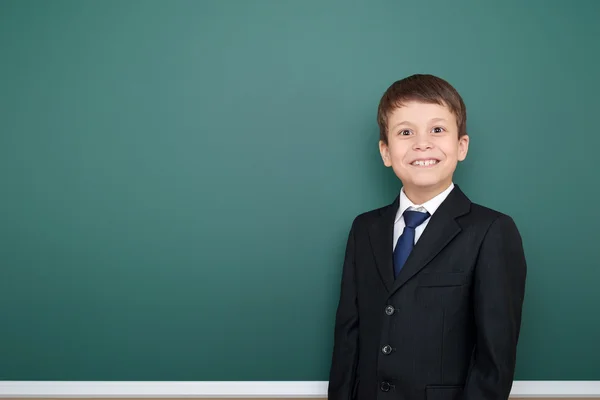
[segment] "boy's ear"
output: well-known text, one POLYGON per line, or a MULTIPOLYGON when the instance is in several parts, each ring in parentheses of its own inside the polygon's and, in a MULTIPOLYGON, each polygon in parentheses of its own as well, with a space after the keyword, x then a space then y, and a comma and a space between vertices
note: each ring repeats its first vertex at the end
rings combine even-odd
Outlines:
POLYGON ((379 141, 379 146, 380 154, 382 158, 383 162, 386 167, 391 167, 391 159, 390 157, 388 145, 382 140, 379 141))
POLYGON ((469 136, 465 134, 459 139, 458 150, 458 161, 463 161, 466 157, 468 152, 469 144, 469 136))

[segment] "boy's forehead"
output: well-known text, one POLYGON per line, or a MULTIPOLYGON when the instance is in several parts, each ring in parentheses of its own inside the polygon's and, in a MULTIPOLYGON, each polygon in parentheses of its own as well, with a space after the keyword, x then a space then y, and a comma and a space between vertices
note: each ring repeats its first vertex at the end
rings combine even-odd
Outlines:
POLYGON ((403 120, 416 123, 424 121, 426 122, 435 119, 441 119, 456 122, 456 118, 450 108, 444 104, 428 103, 416 101, 411 101, 400 104, 393 109, 388 113, 390 125, 392 125, 392 121, 397 124, 403 120))

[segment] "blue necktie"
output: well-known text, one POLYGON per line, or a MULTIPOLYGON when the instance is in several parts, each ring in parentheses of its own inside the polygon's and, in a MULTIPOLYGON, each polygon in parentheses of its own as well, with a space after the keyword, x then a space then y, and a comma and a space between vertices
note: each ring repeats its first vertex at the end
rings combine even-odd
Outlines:
POLYGON ((427 212, 423 212, 406 210, 403 214, 405 225, 403 232, 399 238, 396 245, 393 256, 394 260, 394 271, 395 277, 397 277, 414 246, 415 238, 415 228, 422 224, 431 215, 427 212))

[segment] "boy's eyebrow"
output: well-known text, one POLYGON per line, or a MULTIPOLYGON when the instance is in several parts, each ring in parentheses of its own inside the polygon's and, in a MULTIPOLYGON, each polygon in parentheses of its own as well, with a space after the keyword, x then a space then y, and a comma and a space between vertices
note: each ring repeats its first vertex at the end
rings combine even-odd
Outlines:
POLYGON ((414 124, 413 124, 409 121, 402 121, 398 123, 394 125, 393 125, 391 129, 395 129, 397 127, 401 125, 407 125, 414 126, 414 124))
POLYGON ((434 118, 429 121, 431 122, 446 122, 446 119, 439 117, 438 118, 434 118))

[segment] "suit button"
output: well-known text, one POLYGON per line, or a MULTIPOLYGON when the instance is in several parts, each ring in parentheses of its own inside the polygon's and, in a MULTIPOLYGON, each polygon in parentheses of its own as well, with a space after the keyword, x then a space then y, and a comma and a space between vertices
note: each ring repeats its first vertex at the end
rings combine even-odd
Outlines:
POLYGON ((385 381, 381 383, 380 388, 383 392, 388 392, 390 389, 391 385, 387 382, 385 382, 385 381))
POLYGON ((389 316, 391 316, 394 312, 395 310, 393 306, 389 305, 385 308, 385 313, 389 316))
POLYGON ((386 345, 382 347, 382 352, 387 355, 391 353, 392 351, 392 349, 390 345, 386 345))

